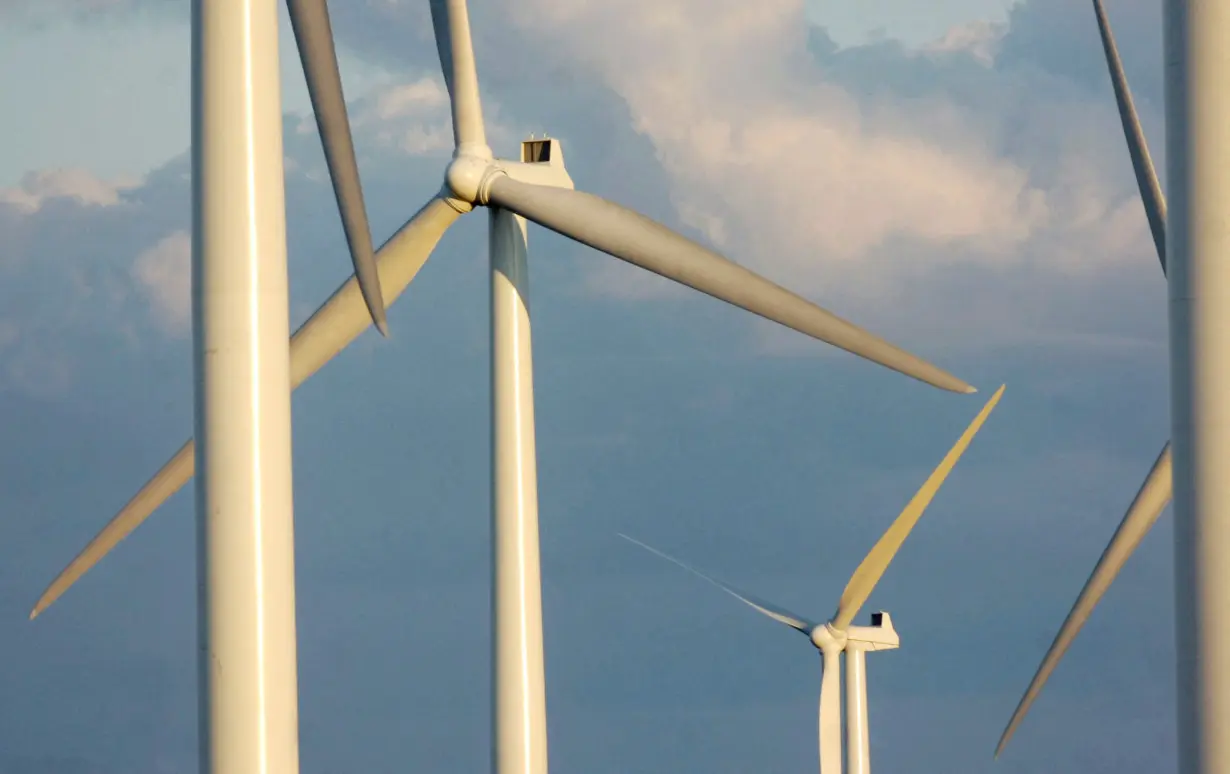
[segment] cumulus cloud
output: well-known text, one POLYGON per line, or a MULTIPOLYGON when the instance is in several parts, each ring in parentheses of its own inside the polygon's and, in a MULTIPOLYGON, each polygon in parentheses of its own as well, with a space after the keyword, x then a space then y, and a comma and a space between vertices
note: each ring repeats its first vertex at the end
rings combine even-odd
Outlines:
POLYGON ((172 331, 181 335, 191 330, 191 236, 188 231, 180 230, 160 240, 154 245, 138 254, 131 268, 132 275, 147 298, 156 316, 172 331))
MULTIPOLYGON (((533 12, 509 16, 524 35, 544 39, 543 50, 557 50, 597 73, 627 103, 637 130, 651 139, 672 182, 672 197, 683 220, 755 263, 816 287, 887 247, 907 246, 932 268, 937 261, 1017 262, 1061 235, 1084 248, 1119 248, 1125 218, 1112 217, 1135 198, 1121 175, 1108 175, 1101 154, 1086 158, 1096 138, 1078 133, 1080 143, 1064 142, 1062 123, 1048 116, 1044 124, 1019 114, 1010 117, 1016 125, 979 115, 1001 108, 1004 96, 1063 109, 1074 124, 1114 130, 1113 115, 1106 109, 1082 110, 1013 71, 995 69, 995 54, 1008 30, 992 24, 969 25, 916 52, 897 45, 881 47, 905 65, 944 75, 943 67, 963 69, 985 97, 1008 88, 1011 93, 977 104, 952 98, 942 77, 932 82, 924 93, 859 92, 811 53, 802 0, 777 0, 752 6, 733 0, 684 0, 666 5, 647 0, 631 10, 598 2, 534 1, 533 12), (1025 131, 1047 134, 1040 147, 1060 153, 1059 162, 1040 169, 1031 158, 1004 152, 1005 133, 1025 131)), ((1045 258, 1064 270, 1067 256, 1049 254, 1045 258)), ((877 70, 867 67, 861 77, 875 79, 877 70)))
POLYGON ((139 219, 144 206, 130 195, 142 186, 132 180, 106 181, 78 169, 28 173, 18 187, 0 189, 0 243, 7 245, 0 258, 0 387, 13 387, 38 394, 60 393, 71 384, 74 359, 70 352, 88 339, 92 347, 111 348, 132 344, 134 318, 128 305, 131 285, 124 269, 133 256, 126 249, 134 235, 145 230, 139 219))
MULTIPOLYGON (((914 50, 890 39, 842 49, 805 18, 802 0, 768 0, 752 7, 735 0, 630 0, 615 7, 597 0, 529 0, 527 4, 476 4, 473 22, 488 131, 497 153, 509 154, 522 134, 547 129, 563 140, 578 185, 621 201, 711 242, 733 258, 896 340, 943 335, 986 346, 1009 336, 1057 336, 1065 331, 1086 341, 1116 334, 1122 320, 1088 321, 1088 294, 1119 277, 1156 283, 1156 265, 1104 73, 1093 18, 1052 0, 1019 3, 1006 24, 970 23, 914 50), (1038 33, 1052 22, 1064 29, 1058 40, 1038 33)), ((186 167, 176 180, 99 182, 80 170, 37 173, 0 195, 0 216, 16 255, 71 253, 89 262, 91 250, 65 239, 78 225, 52 227, 49 213, 95 219, 127 233, 104 250, 116 254, 106 279, 74 280, 80 288, 109 287, 111 295, 141 302, 145 320, 169 336, 185 336, 186 167), (175 189, 170 205, 154 192, 175 189)), ((420 4, 369 2, 332 8, 340 46, 389 70, 392 82, 369 94, 352 94, 351 113, 365 179, 402 159, 446 160, 452 143, 447 97, 420 4)), ((311 116, 289 116, 286 144, 290 207, 298 207, 300 182, 321 188, 327 177, 311 116)), ((595 261, 585 270, 589 291, 635 300, 680 292, 669 283, 612 261, 595 261)), ((1141 42, 1145 19, 1134 0, 1111 7, 1123 40, 1141 42)), ((1147 80, 1139 90, 1147 127, 1157 113, 1147 80)), ((68 275, 98 275, 97 261, 68 269, 68 275)))
POLYGON ((112 181, 100 180, 86 170, 79 168, 58 168, 28 172, 17 187, 0 188, 0 205, 8 205, 26 213, 36 212, 46 201, 58 198, 72 199, 84 205, 112 206, 118 204, 123 191, 136 187, 141 181, 124 179, 112 181))
POLYGON ((717 242, 728 242, 745 254, 760 244, 761 260, 779 261, 794 256, 842 263, 856 260, 897 234, 937 244, 971 239, 982 250, 997 254, 1009 253, 1047 219, 1045 194, 1030 187, 1026 170, 996 158, 984 141, 952 121, 945 142, 913 135, 907 115, 883 105, 870 110, 828 81, 807 51, 806 21, 801 0, 777 0, 768 3, 714 2, 645 3, 633 12, 601 3, 566 3, 538 0, 526 19, 555 19, 555 25, 524 25, 527 34, 549 30, 551 43, 598 71, 628 103, 637 128, 651 138, 673 182, 673 195, 685 219, 717 242))
MULTIPOLYGON (((985 347, 1002 335, 1051 338, 1067 330, 1085 342, 1118 333, 1123 315, 1090 324, 1087 298, 1109 282, 1157 283, 1155 259, 1119 129, 1091 10, 1055 0, 1028 0, 1015 6, 1006 25, 972 21, 917 49, 889 39, 842 49, 805 18, 803 0, 771 0, 751 6, 732 0, 630 0, 615 7, 597 0, 530 0, 529 4, 484 4, 471 9, 483 99, 499 98, 511 127, 546 127, 564 139, 577 185, 614 198, 704 238, 735 259, 861 323, 898 338, 940 334, 985 347)), ((369 3, 336 9, 342 46, 392 70, 418 74, 438 71, 426 28, 412 25, 406 4, 369 3)), ((1154 82, 1144 75, 1160 40, 1144 0, 1122 0, 1110 9, 1137 85, 1146 128, 1159 125, 1154 82)), ((633 300, 678 293, 670 284, 617 263, 595 262, 589 276, 590 291, 633 300)))

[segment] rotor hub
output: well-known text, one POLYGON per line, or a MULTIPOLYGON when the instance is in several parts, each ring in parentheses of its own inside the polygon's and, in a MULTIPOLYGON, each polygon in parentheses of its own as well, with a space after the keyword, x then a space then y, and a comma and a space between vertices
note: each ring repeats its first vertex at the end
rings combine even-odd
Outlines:
POLYGON ((492 160, 473 155, 466 154, 456 156, 447 167, 445 174, 445 183, 452 196, 462 202, 472 205, 484 205, 487 200, 486 195, 491 179, 503 171, 492 160))
POLYGON ((847 641, 847 633, 834 628, 831 622, 813 628, 810 634, 811 641, 818 649, 823 650, 835 649, 839 651, 845 648, 847 641))

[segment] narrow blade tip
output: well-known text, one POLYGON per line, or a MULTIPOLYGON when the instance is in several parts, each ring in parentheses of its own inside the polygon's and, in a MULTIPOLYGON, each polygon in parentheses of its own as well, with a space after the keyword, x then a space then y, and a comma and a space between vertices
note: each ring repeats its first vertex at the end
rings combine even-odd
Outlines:
POLYGON ((389 338, 389 329, 387 321, 388 320, 382 319, 375 321, 375 326, 382 336, 385 338, 389 338))

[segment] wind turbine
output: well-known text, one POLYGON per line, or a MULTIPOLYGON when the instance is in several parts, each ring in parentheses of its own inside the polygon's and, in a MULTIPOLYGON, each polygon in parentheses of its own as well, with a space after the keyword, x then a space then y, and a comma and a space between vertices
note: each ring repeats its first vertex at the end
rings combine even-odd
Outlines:
MULTIPOLYGON (((995 758, 1002 753, 1079 632, 1127 561, 1170 503, 1173 493, 1171 444, 1167 441, 1060 629, 1001 736, 996 748, 995 758)), ((1123 67, 1102 0, 1092 1, 1132 164, 1162 270, 1166 273, 1166 227, 1167 205, 1134 104, 1123 67)))
POLYGON ((819 754, 821 774, 842 774, 840 675, 840 657, 844 652, 847 666, 846 701, 846 768, 848 774, 869 774, 869 737, 867 707, 865 652, 899 648, 899 638, 888 613, 881 611, 873 614, 871 627, 853 626, 853 621, 913 528, 1005 391, 1001 385, 912 499, 859 565, 842 593, 836 612, 826 623, 816 623, 719 581, 667 554, 627 535, 620 536, 712 583, 764 615, 804 634, 822 654, 822 676, 819 706, 819 754))
MULTIPOLYGON (((438 51, 451 103, 455 153, 446 169, 444 186, 375 254, 383 301, 388 306, 408 286, 447 228, 478 205, 488 207, 491 274, 492 396, 492 500, 494 659, 495 769, 501 772, 546 772, 546 736, 531 355, 526 256, 526 220, 633 264, 922 381, 955 392, 975 392, 968 384, 639 214, 601 198, 574 190, 557 139, 522 142, 520 161, 496 159, 486 141, 467 10, 464 0, 433 0, 431 10, 438 51)), ((194 475, 195 447, 190 439, 48 587, 30 615, 37 616, 194 475)), ((362 333, 368 319, 357 279, 352 276, 290 339, 290 375, 294 389, 362 333)))

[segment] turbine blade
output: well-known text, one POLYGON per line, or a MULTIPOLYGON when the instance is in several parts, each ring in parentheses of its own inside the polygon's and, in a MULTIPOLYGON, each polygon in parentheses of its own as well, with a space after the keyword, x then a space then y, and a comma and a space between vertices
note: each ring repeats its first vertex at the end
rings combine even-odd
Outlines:
POLYGON ((663 552, 625 534, 617 533, 620 537, 686 570, 716 586, 764 615, 799 631, 809 636, 815 624, 784 609, 737 590, 730 586, 709 576, 677 559, 663 552))
POLYGON ((850 323, 638 213, 588 193, 573 190, 523 183, 501 174, 492 181, 487 192, 488 204, 508 209, 536 223, 569 238, 761 316, 932 385, 955 392, 974 392, 972 387, 915 356, 850 323))
POLYGON ((820 770, 821 774, 842 774, 842 753, 840 683, 840 650, 824 650, 823 655, 823 671, 820 696, 819 713, 819 740, 820 770))
POLYGON ((487 147, 467 6, 465 0, 431 0, 430 7, 437 48, 447 89, 450 93, 455 144, 458 149, 467 146, 487 147))
POLYGON ((1102 0, 1093 0, 1094 9, 1119 112, 1139 190, 1162 269, 1166 272, 1165 231, 1167 204, 1148 149, 1148 145, 1140 122, 1102 0))
POLYGON ((999 756, 1017 729, 1049 678, 1083 626, 1124 565, 1156 522, 1171 499, 1173 493, 1171 448, 1168 442, 1157 459, 1059 631, 1005 729, 996 748, 995 757, 999 756))
MULTIPOLYGON (((195 472, 195 448, 193 440, 189 440, 59 575, 44 592, 29 615, 32 620, 53 603, 83 575, 135 529, 172 495, 191 479, 195 472)), ((356 278, 352 276, 293 335, 290 342, 291 389, 296 388, 362 333, 367 325, 368 319, 356 278)), ((429 202, 380 248, 376 255, 383 283, 386 304, 392 304, 410 283, 449 226, 459 217, 459 213, 438 196, 429 202)))
POLYGON ((1005 386, 1001 386, 994 394, 890 527, 871 550, 856 570, 843 592, 833 620, 834 628, 845 631, 870 595, 904 542, 1003 394, 1005 386))
POLYGON ((388 336, 386 312, 375 262, 370 231, 337 61, 326 0, 287 0, 289 15, 300 55, 309 94, 313 108, 356 277, 371 318, 382 335, 388 336))

